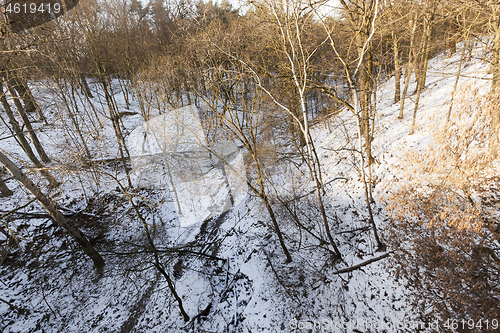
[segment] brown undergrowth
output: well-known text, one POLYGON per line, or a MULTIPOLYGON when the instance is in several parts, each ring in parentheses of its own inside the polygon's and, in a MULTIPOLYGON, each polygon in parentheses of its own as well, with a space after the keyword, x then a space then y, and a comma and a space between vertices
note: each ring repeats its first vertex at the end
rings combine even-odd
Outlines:
POLYGON ((405 278, 412 296, 410 303, 423 321, 440 319, 445 321, 450 318, 459 320, 458 331, 490 331, 492 319, 500 320, 500 161, 497 153, 500 133, 496 118, 500 109, 500 96, 483 96, 476 88, 469 86, 463 89, 451 119, 435 125, 431 132, 433 140, 428 150, 421 152, 411 151, 402 160, 403 183, 395 183, 385 199, 391 222, 388 227, 389 245, 397 251, 388 264, 388 269, 399 277, 405 278), (475 326, 481 318, 483 322, 482 328, 475 326), (490 321, 489 328, 484 325, 485 319, 490 321))

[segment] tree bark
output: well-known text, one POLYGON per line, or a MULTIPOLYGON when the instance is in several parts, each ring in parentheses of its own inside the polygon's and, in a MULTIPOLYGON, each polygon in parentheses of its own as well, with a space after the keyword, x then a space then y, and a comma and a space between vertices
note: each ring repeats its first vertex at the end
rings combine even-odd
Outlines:
MULTIPOLYGON (((359 90, 358 88, 361 119, 361 132, 365 139, 366 150, 369 166, 373 161, 371 148, 372 136, 370 126, 372 103, 372 96, 374 88, 373 71, 373 59, 371 43, 369 39, 370 32, 372 28, 372 23, 369 18, 366 23, 362 26, 362 30, 356 36, 356 46, 359 58, 363 60, 359 68, 359 90)), ((368 19, 368 14, 364 14, 363 17, 368 19)))
POLYGON ((93 247, 87 239, 85 235, 71 223, 58 211, 54 203, 47 198, 41 191, 29 178, 25 176, 19 168, 14 164, 0 151, 0 162, 12 175, 19 182, 39 201, 47 212, 57 224, 67 231, 70 236, 81 246, 84 251, 92 260, 97 269, 104 267, 105 263, 103 259, 97 251, 93 247))
MULTIPOLYGON (((393 23, 393 27, 391 32, 394 63, 395 88, 394 103, 398 103, 401 98, 401 69, 399 57, 399 42, 397 34, 395 33, 396 27, 394 23, 393 23)), ((389 12, 389 17, 392 23, 394 20, 394 6, 389 2, 390 9, 389 12)))
POLYGON ((290 116, 290 129, 294 142, 298 137, 299 145, 302 149, 306 144, 305 136, 303 132, 300 128, 300 124, 294 119, 298 119, 303 124, 303 114, 299 110, 299 102, 297 96, 298 95, 297 88, 294 84, 291 88, 292 95, 288 98, 287 102, 289 110, 293 113, 295 117, 290 116))
POLYGON ((80 73, 80 80, 83 93, 89 98, 93 98, 93 96, 90 89, 86 79, 83 73, 80 73))
POLYGON ((24 103, 26 111, 30 113, 36 112, 40 121, 47 122, 39 106, 31 92, 28 85, 24 79, 18 77, 14 77, 13 79, 15 83, 14 88, 22 99, 24 103))
POLYGON ((2 179, 0 179, 0 197, 6 197, 14 195, 12 194, 14 193, 10 190, 2 179))
POLYGON ((24 134, 15 118, 11 108, 3 92, 2 80, 0 80, 0 101, 3 106, 11 124, 15 134, 21 146, 29 158, 35 166, 40 172, 49 182, 49 186, 54 188, 59 185, 55 178, 49 173, 35 155, 31 147, 25 137, 24 134))
POLYGON ((447 122, 451 121, 450 120, 453 107, 454 98, 457 90, 458 84, 460 77, 463 64, 465 57, 466 48, 464 44, 459 65, 455 81, 453 90, 451 95, 451 99, 447 115, 447 122))
POLYGON ((491 66, 492 73, 493 75, 491 87, 491 93, 493 94, 497 91, 500 80, 500 18, 498 18, 498 15, 500 12, 500 5, 494 5, 493 11, 494 15, 497 15, 497 18, 496 20, 492 22, 492 29, 494 33, 493 47, 492 51, 493 55, 491 66))
POLYGON ((316 195, 319 207, 323 220, 323 222, 328 239, 336 254, 335 259, 341 259, 342 257, 341 253, 338 248, 335 241, 332 236, 324 205, 322 198, 321 192, 322 186, 318 173, 320 165, 320 161, 316 159, 313 153, 314 148, 314 144, 311 137, 309 132, 310 128, 307 113, 306 103, 304 93, 304 91, 298 88, 300 103, 301 108, 302 112, 304 131, 304 136, 306 141, 307 155, 308 162, 310 170, 313 180, 315 184, 316 195))
MULTIPOLYGON (((370 127, 369 118, 369 114, 371 102, 372 83, 371 70, 371 57, 367 51, 365 54, 365 60, 361 65, 359 72, 359 89, 361 112, 361 122, 362 134, 367 138, 369 137, 370 127)), ((358 57, 363 51, 363 44, 361 41, 359 46, 358 44, 358 57)))
POLYGON ((401 68, 399 58, 399 42, 397 36, 392 31, 393 47, 394 58, 395 76, 395 88, 394 103, 398 103, 400 101, 401 97, 401 68))
POLYGON ((261 168, 260 170, 260 165, 258 160, 255 155, 251 154, 254 161, 259 179, 258 178, 259 189, 256 189, 249 181, 248 185, 252 191, 253 191, 263 200, 267 210, 268 210, 275 231, 278 237, 279 242, 282 249, 286 257, 286 263, 292 262, 292 258, 285 244, 283 236, 273 210, 265 189, 263 181, 263 176, 261 168))
POLYGON ((32 127, 29 119, 26 114, 25 110, 19 99, 15 90, 10 82, 4 76, 4 81, 7 89, 12 97, 16 108, 20 116, 37 151, 43 163, 49 163, 50 159, 45 152, 35 132, 32 127))
POLYGON ((410 40, 410 45, 408 55, 408 61, 405 72, 405 81, 403 91, 401 98, 400 109, 398 119, 403 119, 404 114, 404 110, 405 100, 408 90, 413 68, 413 63, 414 59, 412 55, 416 29, 417 25, 417 13, 410 23, 414 24, 413 25, 410 40))
POLYGON ((369 221, 372 226, 376 243, 377 241, 378 250, 382 250, 385 249, 385 245, 380 239, 376 225, 374 221, 370 202, 370 198, 368 186, 372 187, 371 186, 371 182, 369 185, 366 181, 364 161, 362 150, 361 131, 360 116, 359 107, 358 94, 353 85, 351 85, 354 99, 354 103, 357 123, 358 135, 358 149, 360 153, 360 164, 362 179, 364 187, 365 195, 365 200, 367 208, 369 215, 369 221))
POLYGON ((111 87, 108 84, 105 77, 100 73, 100 82, 104 91, 106 101, 117 140, 120 156, 122 160, 128 181, 129 187, 132 187, 132 183, 130 177, 130 171, 127 165, 126 156, 130 156, 126 144, 120 125, 120 121, 118 112, 112 97, 111 87))
POLYGON ((432 32, 432 25, 433 15, 431 15, 425 19, 425 25, 424 56, 422 60, 422 69, 421 76, 417 83, 417 93, 414 110, 413 116, 412 123, 409 134, 410 135, 414 134, 416 121, 416 117, 418 109, 421 93, 425 86, 427 68, 430 55, 430 47, 432 32))
POLYGON ((426 84, 426 79, 428 64, 430 58, 431 42, 433 26, 433 15, 431 15, 431 17, 425 21, 426 25, 425 47, 424 49, 425 51, 423 61, 421 77, 421 82, 420 89, 424 88, 426 84))

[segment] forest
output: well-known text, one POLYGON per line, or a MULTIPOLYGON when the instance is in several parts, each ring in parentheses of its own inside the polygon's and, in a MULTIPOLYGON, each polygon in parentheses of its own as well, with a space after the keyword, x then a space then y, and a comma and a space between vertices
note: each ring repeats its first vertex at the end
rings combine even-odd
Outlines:
POLYGON ((244 2, 184 0, 2 0, 0 31, 0 332, 6 332, 446 332, 494 332, 500 327, 500 3, 494 0, 251 0, 244 2))

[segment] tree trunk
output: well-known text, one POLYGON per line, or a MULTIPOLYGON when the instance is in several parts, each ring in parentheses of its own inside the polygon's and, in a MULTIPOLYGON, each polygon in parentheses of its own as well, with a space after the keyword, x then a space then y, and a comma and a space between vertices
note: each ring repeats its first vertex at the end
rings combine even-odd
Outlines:
POLYGON ((24 134, 15 118, 11 108, 3 92, 3 87, 1 79, 0 81, 0 100, 8 117, 13 129, 16 136, 23 149, 29 158, 35 166, 40 172, 49 182, 49 186, 54 188, 59 185, 55 178, 45 169, 43 165, 38 159, 33 152, 31 147, 25 137, 24 134))
MULTIPOLYGON (((417 85, 414 92, 413 91, 412 95, 416 93, 418 89, 418 84, 420 81, 420 69, 421 55, 419 50, 417 50, 417 44, 416 46, 414 43, 412 53, 413 51, 413 57, 414 61, 413 61, 415 77, 415 81, 417 82, 417 85)), ((425 42, 423 41, 420 43, 422 44, 425 42)), ((424 37, 423 37, 424 39, 426 38, 424 37)))
POLYGON ((395 88, 394 103, 398 103, 400 101, 401 97, 401 68, 399 58, 399 42, 397 37, 395 33, 393 32, 392 31, 393 46, 394 60, 395 74, 394 72, 395 78, 395 88))
POLYGON ((83 93, 89 98, 93 98, 93 96, 90 89, 86 79, 83 73, 80 73, 80 80, 83 93))
MULTIPOLYGON (((369 134, 369 113, 370 107, 372 86, 371 85, 371 81, 370 60, 366 59, 362 64, 359 73, 359 89, 361 112, 361 123, 362 133, 366 138, 369 134)), ((360 48, 357 50, 361 53, 362 51, 362 43, 360 48)), ((365 58, 370 58, 367 53, 368 56, 365 58)))
MULTIPOLYGON (((391 34, 393 44, 392 45, 393 51, 394 65, 395 87, 394 103, 398 103, 401 98, 401 69, 399 57, 399 42, 397 34, 395 33, 396 27, 393 23, 391 34)), ((390 9, 389 12, 389 17, 391 22, 394 22, 394 9, 393 5, 389 2, 390 9)))
POLYGON ((421 93, 425 86, 426 75, 430 53, 430 47, 432 31, 432 15, 430 18, 426 18, 425 23, 425 36, 424 49, 425 51, 423 59, 422 70, 420 79, 417 83, 417 95, 415 103, 414 111, 413 116, 412 123, 409 134, 410 135, 414 134, 416 121, 416 117, 418 109, 421 93))
POLYGON ((361 120, 361 132, 365 139, 366 150, 369 165, 374 161, 371 153, 371 145, 372 137, 370 127, 371 100, 373 91, 373 57, 371 53, 371 46, 365 41, 368 41, 368 35, 361 37, 360 33, 356 39, 357 45, 358 57, 364 59, 360 66, 359 73, 359 96, 361 120))
POLYGON ((459 65, 455 81, 454 86, 451 97, 451 99, 447 115, 447 122, 449 122, 451 117, 451 113, 452 113, 454 99, 458 85, 458 84, 460 77, 462 68, 466 53, 466 48, 464 44, 459 65))
POLYGON ((372 75, 373 71, 373 59, 371 53, 367 52, 365 55, 366 63, 363 67, 365 67, 365 78, 366 82, 361 84, 361 88, 365 93, 361 93, 362 99, 361 108, 362 122, 361 126, 365 140, 366 150, 367 156, 368 162, 367 160, 368 165, 372 165, 373 161, 371 145, 372 141, 372 135, 370 123, 371 119, 372 102, 371 99, 373 92, 373 79, 372 75))
POLYGON ((415 14, 415 18, 409 23, 413 23, 412 33, 410 39, 410 45, 408 55, 408 61, 405 72, 405 80, 403 92, 401 97, 400 110, 399 114, 398 119, 403 119, 403 114, 404 110, 405 100, 408 90, 413 68, 413 64, 414 58, 412 57, 414 40, 415 39, 415 35, 417 24, 417 19, 416 21, 417 14, 415 14))
MULTIPOLYGON (((87 160, 91 160, 92 156, 86 142, 81 130, 78 122, 75 115, 72 110, 69 102, 65 92, 58 78, 53 78, 61 94, 61 97, 63 101, 69 116, 81 140, 81 142, 85 150, 87 160)), ((74 95, 75 90, 73 86, 73 82, 70 82, 73 97, 74 105, 78 113, 77 104, 74 95)), ((75 145, 77 142, 75 138, 75 145)))
POLYGON ((14 193, 10 190, 2 179, 0 179, 0 197, 6 197, 14 195, 12 194, 14 193))
POLYGON ((433 26, 433 16, 432 16, 427 20, 425 21, 426 25, 425 47, 424 49, 425 51, 423 61, 421 76, 421 82, 420 89, 424 89, 426 84, 426 78, 428 66, 429 58, 430 58, 431 42, 433 26))
POLYGON ((494 29, 495 33, 493 45, 493 57, 491 65, 491 70, 493 75, 491 87, 491 93, 494 94, 498 88, 500 80, 500 18, 496 23, 494 29))
POLYGON ((299 93, 300 105, 302 112, 302 117, 304 132, 304 136, 306 143, 308 163, 313 180, 315 184, 315 190, 318 203, 319 207, 323 220, 323 222, 328 239, 336 254, 335 259, 341 259, 342 257, 341 253, 338 248, 335 241, 332 236, 329 224, 323 202, 321 193, 322 185, 319 178, 318 173, 319 165, 320 161, 315 159, 313 151, 314 149, 314 145, 311 138, 309 130, 309 123, 307 113, 306 103, 304 94, 304 90, 300 89, 296 81, 297 88, 299 93), (315 166, 318 165, 318 168, 315 166))
POLYGON ((130 109, 130 103, 129 94, 126 82, 127 79, 124 79, 122 84, 122 80, 119 78, 117 79, 125 101, 127 111, 128 110, 130 109))
POLYGON ((255 155, 251 154, 254 161, 258 177, 259 188, 258 190, 248 181, 248 185, 253 192, 254 192, 263 200, 267 210, 269 212, 271 220, 273 224, 274 229, 278 237, 279 242, 282 249, 286 257, 286 263, 292 262, 292 258, 287 248, 281 231, 270 202, 267 196, 263 181, 263 176, 261 168, 260 170, 260 165, 258 160, 255 155))
POLYGON ((276 218, 273 210, 267 197, 264 192, 264 196, 261 196, 270 215, 271 220, 276 233, 277 233, 280 245, 285 255, 286 259, 285 263, 289 263, 292 262, 292 258, 284 242, 284 239, 280 229, 279 230, 279 225, 276 218))
POLYGON ((106 81, 106 78, 101 75, 100 78, 100 82, 103 88, 105 96, 106 101, 115 133, 117 140, 120 156, 121 157, 128 181, 129 187, 132 187, 132 183, 130 177, 130 171, 128 167, 126 157, 130 155, 126 146, 126 144, 120 125, 120 121, 118 112, 112 97, 112 92, 106 81))
POLYGON ((361 126, 359 114, 360 114, 359 109, 358 93, 353 86, 352 90, 354 101, 355 112, 357 116, 356 118, 357 122, 358 136, 358 149, 360 153, 360 165, 362 177, 363 185, 365 193, 365 201, 369 215, 369 221, 372 226, 376 243, 377 241, 378 250, 382 250, 385 249, 385 246, 380 239, 376 225, 374 221, 370 201, 370 197, 369 190, 368 186, 371 186, 371 183, 367 185, 366 179, 365 168, 365 164, 363 155, 362 151, 361 126))
POLYGON ((13 87, 5 77, 4 80, 6 87, 13 99, 16 108, 21 118, 36 149, 43 163, 49 163, 50 159, 45 152, 35 132, 32 127, 29 119, 26 114, 25 110, 18 97, 13 87))
POLYGON ((81 246, 84 251, 93 261, 96 268, 100 268, 104 267, 105 263, 103 259, 97 251, 93 247, 82 232, 66 219, 56 208, 55 204, 46 197, 41 191, 29 178, 24 175, 20 169, 16 166, 0 151, 0 162, 12 175, 19 182, 36 198, 56 223, 67 231, 70 236, 81 246))
POLYGON ((17 77, 13 77, 14 83, 14 88, 18 93, 24 103, 25 108, 28 113, 36 112, 40 121, 47 122, 39 106, 31 92, 25 80, 17 77))
POLYGON ((300 106, 299 105, 297 88, 294 84, 291 88, 292 95, 287 99, 287 107, 294 114, 289 116, 290 122, 290 130, 292 135, 292 139, 296 142, 298 136, 298 142, 300 148, 305 147, 306 143, 305 137, 303 132, 300 127, 299 121, 303 124, 303 113, 299 111, 300 106))

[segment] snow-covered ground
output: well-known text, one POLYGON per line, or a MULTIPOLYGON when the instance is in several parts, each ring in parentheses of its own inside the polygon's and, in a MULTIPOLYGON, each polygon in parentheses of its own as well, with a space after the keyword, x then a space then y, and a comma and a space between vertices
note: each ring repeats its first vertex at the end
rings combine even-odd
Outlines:
MULTIPOLYGON (((342 262, 333 263, 325 251, 305 231, 299 232, 284 209, 277 209, 278 218, 292 252, 293 263, 287 264, 270 225, 267 212, 259 199, 252 196, 218 217, 186 228, 180 228, 171 196, 163 191, 141 190, 133 194, 148 204, 150 211, 145 213, 165 265, 172 276, 187 313, 195 320, 185 323, 163 277, 153 266, 152 254, 145 254, 144 231, 124 193, 113 179, 125 180, 124 172, 110 166, 102 168, 108 176, 88 174, 80 176, 71 171, 73 153, 66 150, 73 134, 65 130, 62 124, 70 120, 56 117, 57 98, 47 84, 34 87, 35 96, 43 96, 43 107, 51 125, 43 128, 40 137, 50 156, 68 166, 67 170, 53 170, 64 185, 53 196, 60 205, 81 212, 75 221, 94 241, 108 263, 102 273, 96 272, 82 254, 73 252, 75 246, 48 218, 6 221, 9 228, 18 233, 21 249, 12 251, 0 268, 0 298, 25 311, 21 313, 0 301, 0 330, 7 332, 293 332, 403 332, 408 330, 395 327, 400 322, 412 323, 418 317, 405 305, 408 298, 404 283, 385 271, 383 259, 344 274, 335 274, 339 271, 385 254, 379 252, 368 224, 368 216, 356 154, 350 152, 357 144, 354 117, 347 111, 316 126, 313 135, 322 165, 326 193, 324 200, 343 258, 342 262), (181 252, 188 247, 192 253, 181 252)), ((398 120, 399 104, 393 104, 394 78, 381 85, 377 95, 377 110, 373 150, 376 161, 373 168, 375 222, 382 232, 388 221, 381 200, 389 186, 396 186, 400 177, 397 166, 402 155, 414 149, 425 149, 431 140, 429 130, 446 117, 460 59, 458 51, 452 57, 438 56, 431 61, 426 87, 421 98, 415 135, 409 136, 414 96, 406 98, 404 119, 398 120)), ((308 177, 287 165, 279 165, 274 176, 277 192, 307 193, 313 189, 308 177)), ((478 49, 464 66, 459 85, 473 83, 486 92, 489 88, 488 65, 480 61, 482 51, 478 49)), ((117 149, 111 122, 102 117, 105 127, 90 149, 104 159, 113 157, 117 149)), ((16 182, 10 179, 7 184, 16 193, 10 198, 0 198, 0 211, 9 211, 32 200, 16 182)), ((307 206, 313 198, 304 197, 297 205, 305 224, 314 225, 320 214, 307 206)), ((140 115, 123 116, 127 134, 143 122, 140 115)), ((1 147, 15 156, 23 156, 16 142, 2 139, 1 147)), ((40 206, 34 203, 18 211, 26 213, 43 212, 40 206)), ((119 108, 124 108, 124 97, 119 92, 116 96, 119 108)), ((0 137, 10 136, 5 126, 0 123, 0 137)), ((92 136, 95 132, 87 122, 84 135, 92 136)), ((132 102, 131 111, 138 110, 138 103, 132 102)), ((409 93, 416 88, 412 82, 409 93)))

